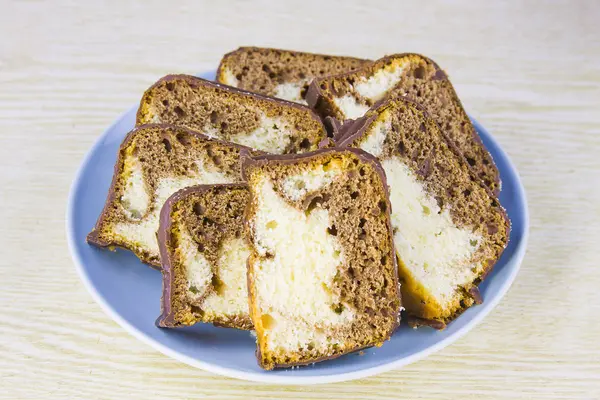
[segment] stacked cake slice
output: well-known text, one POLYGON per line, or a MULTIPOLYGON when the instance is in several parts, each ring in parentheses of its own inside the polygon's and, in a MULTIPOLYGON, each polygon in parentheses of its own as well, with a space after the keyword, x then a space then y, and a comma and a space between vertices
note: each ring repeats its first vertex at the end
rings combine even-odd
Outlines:
POLYGON ((222 326, 249 330, 252 326, 248 311, 248 299, 246 269, 246 264, 250 249, 243 236, 243 217, 249 196, 248 188, 243 184, 226 184, 194 186, 181 190, 169 198, 161 212, 158 236, 162 263, 163 281, 162 314, 157 323, 162 327, 173 327, 185 325, 192 325, 198 322, 209 322, 222 326))
POLYGON ((112 181, 104 208, 93 231, 86 237, 89 243, 103 247, 121 247, 133 251, 140 260, 153 266, 160 267, 159 247, 156 235, 159 225, 159 215, 164 202, 176 191, 192 185, 240 182, 239 153, 244 147, 233 143, 216 140, 184 128, 167 125, 143 125, 130 132, 120 147, 112 181))
POLYGON ((500 181, 497 169, 489 153, 484 147, 445 72, 432 60, 417 54, 398 54, 385 57, 354 71, 313 80, 306 97, 309 105, 317 110, 323 117, 333 117, 341 121, 356 119, 361 117, 378 102, 398 96, 406 97, 415 101, 423 107, 463 154, 473 170, 494 193, 500 190, 500 181))
POLYGON ((161 79, 145 92, 140 104, 137 116, 137 124, 158 123, 170 123, 200 132, 210 137, 229 141, 263 151, 276 154, 304 152, 317 149, 319 143, 325 136, 324 128, 318 116, 307 107, 297 104, 248 92, 187 75, 170 75, 161 79))
POLYGON ((384 174, 375 158, 359 150, 346 149, 321 151, 304 156, 265 156, 244 161, 243 168, 251 193, 247 221, 252 250, 248 264, 248 278, 251 314, 258 338, 259 361, 264 368, 311 363, 373 345, 380 346, 391 334, 399 322, 400 300, 390 224, 388 196, 384 174))
POLYGON ((477 285, 498 259, 507 244, 509 227, 505 212, 486 186, 470 169, 468 163, 459 151, 421 107, 408 100, 397 98, 388 101, 366 113, 340 143, 339 147, 352 146, 369 152, 380 160, 388 180, 392 210, 391 214, 395 246, 399 267, 404 305, 408 313, 420 321, 440 328, 475 302, 480 301, 477 285))
POLYGON ((142 124, 128 135, 120 149, 112 183, 105 207, 94 230, 87 238, 90 243, 105 247, 120 246, 131 250, 144 262, 160 267, 160 260, 156 235, 160 210, 167 198, 178 190, 192 185, 240 182, 239 151, 246 145, 258 151, 281 153, 312 150, 326 135, 325 128, 312 111, 303 106, 240 91, 194 77, 177 75, 163 78, 144 93, 138 113, 138 124, 142 124), (151 122, 163 124, 142 125, 151 122))
POLYGON ((128 134, 118 151, 112 183, 102 212, 87 239, 93 246, 130 249, 141 261, 161 269, 163 279, 161 313, 156 323, 160 328, 174 328, 201 323, 255 331, 259 366, 269 369, 313 363, 372 346, 381 346, 398 327, 402 308, 411 326, 427 325, 441 330, 469 306, 482 302, 478 286, 502 254, 509 237, 510 224, 495 195, 500 189, 499 173, 469 119, 446 74, 431 59, 415 54, 391 55, 375 61, 264 48, 244 47, 223 56, 217 75, 217 83, 187 75, 167 75, 144 92, 137 115, 137 127, 128 134))
POLYGON ((368 64, 368 60, 359 59, 351 57, 334 56, 275 49, 270 49, 251 47, 241 47, 223 57, 217 72, 217 80, 224 84, 262 94, 300 103, 306 105, 305 96, 309 85, 313 79, 354 70, 368 64))

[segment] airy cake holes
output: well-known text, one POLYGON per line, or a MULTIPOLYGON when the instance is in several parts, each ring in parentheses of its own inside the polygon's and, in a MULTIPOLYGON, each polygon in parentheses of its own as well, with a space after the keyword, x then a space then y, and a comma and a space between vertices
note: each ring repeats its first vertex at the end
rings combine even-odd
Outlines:
POLYGON ((414 71, 414 77, 418 79, 423 79, 425 76, 425 68, 422 66, 418 66, 414 71))
POLYGON ((194 213, 198 216, 202 216, 203 215, 205 210, 204 209, 202 205, 198 202, 197 202, 193 205, 193 209, 194 213))
POLYGON ((166 151, 169 153, 171 152, 172 148, 172 146, 169 140, 167 139, 163 139, 162 142, 164 146, 166 151))
POLYGON ((175 114, 179 117, 181 118, 185 116, 186 114, 184 110, 179 106, 176 106, 174 109, 175 114))
POLYGON ((189 138, 185 135, 181 133, 178 133, 176 136, 176 140, 183 145, 186 146, 190 143, 189 140, 189 138))
POLYGON ((306 138, 304 138, 299 145, 301 149, 305 149, 305 150, 310 148, 311 146, 311 142, 306 138))

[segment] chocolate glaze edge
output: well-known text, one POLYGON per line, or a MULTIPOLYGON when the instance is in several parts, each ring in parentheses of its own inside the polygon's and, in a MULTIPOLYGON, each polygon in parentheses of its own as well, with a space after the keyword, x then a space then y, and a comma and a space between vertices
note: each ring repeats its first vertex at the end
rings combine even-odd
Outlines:
POLYGON ((327 57, 345 59, 352 59, 358 61, 368 62, 373 60, 364 59, 350 56, 324 54, 290 50, 286 49, 261 47, 251 46, 241 46, 225 54, 222 58, 219 64, 216 75, 216 80, 219 81, 219 77, 221 76, 222 70, 225 66, 227 59, 240 53, 251 51, 259 51, 263 50, 275 52, 289 53, 294 54, 301 56, 308 56, 327 57))
POLYGON ((148 88, 144 93, 140 101, 136 117, 136 125, 141 125, 142 111, 142 106, 152 90, 164 83, 181 80, 193 87, 203 86, 204 87, 214 88, 246 97, 254 98, 259 101, 281 106, 286 106, 294 108, 308 114, 312 119, 319 124, 324 136, 327 136, 327 131, 320 117, 316 114, 314 110, 304 105, 289 101, 252 92, 223 84, 218 82, 211 81, 190 75, 182 74, 169 74, 161 78, 148 88))

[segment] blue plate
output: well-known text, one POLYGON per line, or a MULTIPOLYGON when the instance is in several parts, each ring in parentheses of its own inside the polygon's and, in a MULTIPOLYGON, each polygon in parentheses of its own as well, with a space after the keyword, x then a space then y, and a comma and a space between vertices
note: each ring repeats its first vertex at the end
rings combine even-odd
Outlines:
MULTIPOLYGON (((414 330, 404 325, 380 348, 365 350, 363 355, 351 354, 333 360, 295 369, 265 371, 259 368, 255 356, 255 340, 248 332, 202 324, 187 328, 166 330, 155 327, 155 321, 160 312, 161 274, 138 261, 131 253, 124 251, 111 252, 90 246, 85 241, 86 235, 91 231, 103 206, 110 183, 118 148, 127 132, 134 127, 137 106, 127 112, 102 134, 85 158, 72 185, 67 210, 66 228, 70 249, 77 269, 84 284, 106 313, 131 334, 165 354, 190 365, 219 374, 247 380, 286 384, 307 384, 335 382, 366 377, 399 367, 423 358, 457 340, 485 317, 502 298, 515 278, 526 250, 529 220, 525 193, 514 165, 490 134, 477 122, 473 121, 477 130, 498 166, 503 184, 500 201, 506 209, 512 224, 509 244, 493 271, 480 287, 484 303, 469 309, 442 331, 425 328, 414 330)), ((213 73, 204 75, 209 78, 215 77, 213 73)))

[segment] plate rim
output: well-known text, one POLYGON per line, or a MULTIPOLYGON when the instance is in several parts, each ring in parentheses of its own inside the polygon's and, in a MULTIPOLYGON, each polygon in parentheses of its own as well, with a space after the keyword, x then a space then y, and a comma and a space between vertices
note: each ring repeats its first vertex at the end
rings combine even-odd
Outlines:
POLYGON ((137 104, 121 114, 98 138, 97 138, 80 163, 69 190, 66 213, 65 224, 68 247, 79 277, 88 291, 104 312, 127 332, 137 339, 163 354, 190 366, 220 375, 254 382, 271 384, 308 385, 340 382, 364 378, 396 369, 423 359, 455 342, 480 323, 497 305, 506 294, 514 281, 520 269, 526 252, 529 236, 530 226, 528 202, 526 192, 516 166, 495 138, 476 120, 470 116, 471 120, 477 131, 483 131, 495 147, 499 149, 506 160, 511 174, 515 178, 519 197, 523 202, 523 236, 512 258, 516 265, 502 284, 493 299, 480 305, 481 309, 462 328, 431 346, 416 353, 384 364, 355 371, 321 376, 291 376, 243 371, 221 366, 183 354, 149 337, 116 312, 104 299, 94 285, 85 271, 83 261, 76 250, 76 244, 73 227, 76 191, 83 174, 95 153, 107 135, 129 115, 136 112, 137 104))

